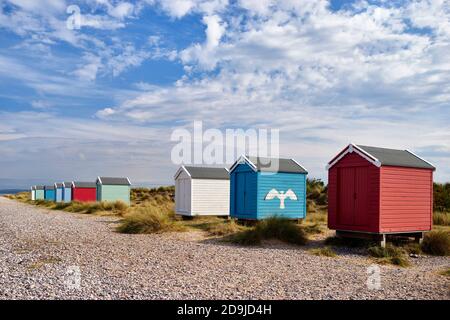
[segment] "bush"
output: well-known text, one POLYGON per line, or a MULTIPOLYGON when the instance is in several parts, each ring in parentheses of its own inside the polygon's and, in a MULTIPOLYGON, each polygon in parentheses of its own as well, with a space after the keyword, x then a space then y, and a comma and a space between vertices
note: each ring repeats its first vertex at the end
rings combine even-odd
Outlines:
POLYGON ((450 233, 445 231, 433 231, 426 234, 423 241, 421 248, 423 252, 433 255, 446 256, 450 255, 450 233))
POLYGON ((277 239, 292 244, 303 245, 307 243, 307 238, 302 227, 287 219, 275 217, 271 217, 257 223, 255 227, 237 234, 232 240, 235 243, 246 245, 259 245, 263 239, 277 239))
POLYGON ((148 206, 138 207, 132 212, 126 215, 117 228, 117 231, 122 233, 139 234, 143 233, 147 234, 152 233, 160 233, 170 231, 181 231, 182 227, 176 224, 176 223, 173 219, 173 215, 171 212, 163 211, 158 207, 147 205, 148 206))
POLYGON ((372 257, 379 258, 379 262, 385 263, 389 263, 403 267, 409 266, 409 262, 404 252, 401 248, 393 246, 389 244, 384 248, 379 246, 373 246, 368 248, 368 252, 372 257))

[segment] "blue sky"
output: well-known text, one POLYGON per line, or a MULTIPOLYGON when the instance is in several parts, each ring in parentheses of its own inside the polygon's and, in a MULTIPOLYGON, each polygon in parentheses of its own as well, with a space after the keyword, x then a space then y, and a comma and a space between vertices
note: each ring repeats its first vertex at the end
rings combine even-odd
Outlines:
POLYGON ((0 188, 73 179, 93 179, 98 175, 125 175, 138 184, 170 184, 176 167, 169 159, 173 144, 169 137, 176 128, 191 128, 194 120, 203 120, 205 128, 272 128, 280 130, 281 156, 294 157, 308 168, 311 176, 326 179, 325 164, 349 142, 386 147, 410 149, 436 165, 435 179, 442 182, 450 180, 450 2, 441 0, 412 1, 205 0, 119 0, 0 0, 0 188), (80 8, 80 24, 74 29, 67 28, 67 20, 74 17, 70 5, 80 8))

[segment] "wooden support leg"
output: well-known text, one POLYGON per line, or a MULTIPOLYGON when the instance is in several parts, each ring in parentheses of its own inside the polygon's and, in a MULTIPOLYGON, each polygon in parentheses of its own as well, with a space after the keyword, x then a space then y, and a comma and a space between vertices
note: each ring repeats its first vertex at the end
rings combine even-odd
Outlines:
POLYGON ((382 237, 380 241, 380 246, 383 248, 387 247, 386 246, 386 235, 384 234, 382 234, 382 237))
POLYGON ((420 243, 418 244, 422 244, 423 240, 423 235, 424 235, 422 231, 420 234, 419 232, 419 234, 415 236, 415 242, 420 243))

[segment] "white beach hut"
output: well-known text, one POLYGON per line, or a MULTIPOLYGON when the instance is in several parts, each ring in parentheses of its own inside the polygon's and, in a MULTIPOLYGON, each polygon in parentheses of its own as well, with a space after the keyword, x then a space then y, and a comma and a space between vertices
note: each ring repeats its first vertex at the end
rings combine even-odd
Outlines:
POLYGON ((189 216, 203 216, 207 215, 218 216, 229 216, 230 188, 229 171, 225 168, 181 166, 175 175, 175 195, 176 213, 180 215, 189 216))

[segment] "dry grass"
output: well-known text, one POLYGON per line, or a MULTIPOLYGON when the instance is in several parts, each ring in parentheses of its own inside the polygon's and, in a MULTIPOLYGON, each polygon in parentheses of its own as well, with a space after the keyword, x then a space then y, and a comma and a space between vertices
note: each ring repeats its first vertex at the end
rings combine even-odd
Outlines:
POLYGON ((184 230, 184 227, 175 221, 169 212, 162 211, 159 207, 148 205, 139 207, 124 217, 117 229, 117 231, 121 233, 138 234, 160 233, 172 231, 180 231, 184 230))
POLYGON ((233 220, 229 220, 225 218, 217 217, 212 217, 205 216, 203 217, 195 217, 191 220, 182 221, 184 226, 195 229, 199 229, 207 232, 211 236, 227 236, 246 230, 247 228, 237 223, 233 220))
POLYGON ((378 263, 387 263, 400 266, 402 267, 406 267, 410 265, 407 257, 405 252, 402 248, 398 247, 389 244, 384 248, 379 246, 375 246, 369 247, 367 251, 369 255, 375 258, 378 263))
POLYGON ((447 277, 450 277, 450 268, 447 268, 447 269, 440 271, 439 274, 447 277))
POLYGON ((306 218, 302 222, 302 226, 304 231, 308 234, 320 234, 324 232, 327 228, 327 215, 326 206, 321 207, 314 205, 314 210, 308 211, 306 218))
POLYGON ((329 247, 324 247, 320 248, 310 249, 309 252, 314 255, 318 256, 335 257, 337 256, 333 249, 329 247))
POLYGON ((19 201, 24 202, 32 201, 31 200, 31 195, 29 191, 24 191, 26 192, 21 192, 14 194, 9 194, 4 196, 8 198, 10 199, 19 201))
POLYGON ((433 224, 435 225, 446 226, 450 226, 450 212, 434 212, 433 217, 433 224))
POLYGON ((444 231, 433 231, 426 234, 423 240, 422 246, 421 247, 422 251, 428 254, 442 256, 446 256, 450 255, 450 232, 444 231))
POLYGON ((106 213, 111 214, 124 215, 128 210, 129 206, 122 201, 106 202, 107 201, 99 202, 82 202, 74 201, 66 203, 62 202, 58 202, 43 200, 39 200, 33 201, 30 199, 29 192, 23 192, 13 195, 9 195, 8 198, 26 203, 31 204, 38 206, 47 208, 51 210, 57 210, 69 212, 83 213, 87 214, 100 213, 106 213))
POLYGON ((34 270, 39 269, 46 265, 47 264, 51 264, 58 263, 62 261, 60 258, 54 257, 47 257, 34 262, 27 267, 27 269, 31 271, 34 270))
POLYGON ((243 245, 257 245, 261 244, 262 240, 277 239, 287 243, 299 245, 304 245, 308 240, 305 232, 302 227, 291 221, 283 218, 273 217, 258 222, 254 227, 234 235, 231 240, 232 242, 243 245))
POLYGON ((156 194, 138 206, 131 207, 128 212, 124 217, 117 229, 118 232, 135 234, 140 233, 159 233, 171 231, 184 231, 186 228, 180 222, 176 220, 173 209, 174 205, 172 201, 168 201, 166 196, 158 194, 156 194))

